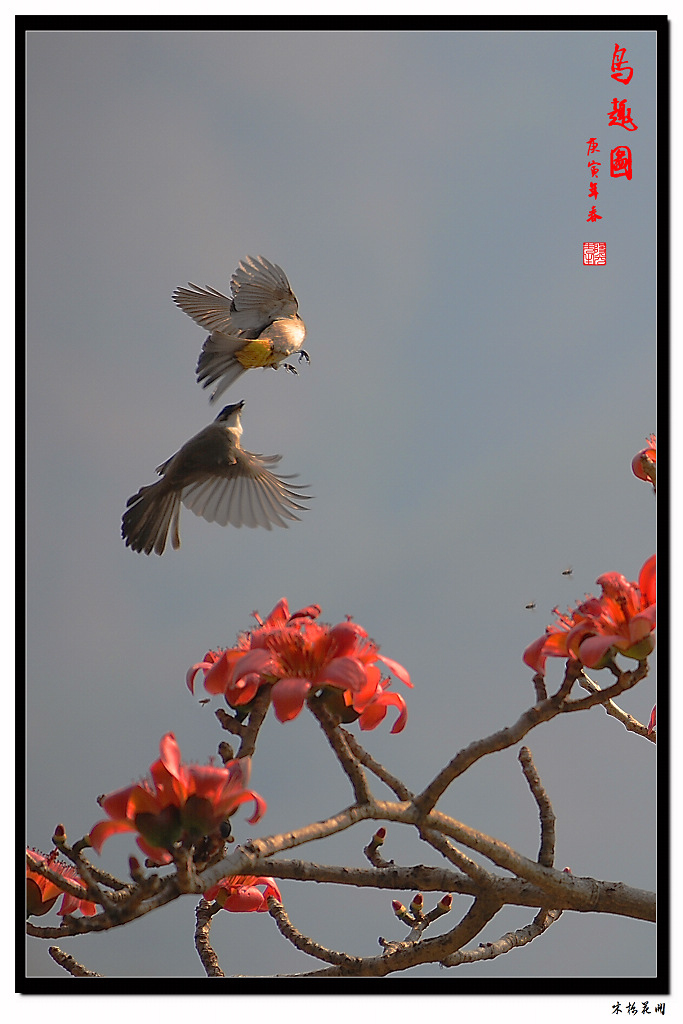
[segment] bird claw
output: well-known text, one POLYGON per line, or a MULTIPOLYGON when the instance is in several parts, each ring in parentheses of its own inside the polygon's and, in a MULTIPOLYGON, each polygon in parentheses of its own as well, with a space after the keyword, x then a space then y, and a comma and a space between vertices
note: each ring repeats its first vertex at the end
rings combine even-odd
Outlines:
MULTIPOLYGON (((310 358, 308 354, 305 350, 300 350, 298 357, 300 363, 304 359, 308 363, 310 363, 310 358)), ((285 370, 294 374, 298 374, 298 370, 291 364, 286 362, 282 364, 285 370)))

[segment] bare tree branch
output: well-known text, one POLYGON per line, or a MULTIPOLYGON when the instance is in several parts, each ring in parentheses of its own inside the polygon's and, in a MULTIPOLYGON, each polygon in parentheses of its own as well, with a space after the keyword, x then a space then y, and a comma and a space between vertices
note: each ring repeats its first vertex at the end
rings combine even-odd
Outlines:
POLYGON ((452 782, 470 768, 476 761, 489 754, 506 749, 520 741, 527 733, 543 722, 549 721, 562 711, 564 701, 580 669, 579 662, 574 669, 571 662, 567 668, 562 686, 555 695, 532 706, 513 725, 502 729, 488 737, 475 741, 460 751, 449 763, 414 800, 415 806, 423 813, 428 813, 452 782))
POLYGON ((58 946, 51 946, 47 949, 49 954, 57 964, 74 977, 104 977, 102 975, 87 969, 72 956, 63 952, 58 946))
MULTIPOLYGON (((607 714, 621 722, 627 730, 642 736, 651 742, 656 744, 656 732, 649 732, 647 726, 643 725, 632 716, 623 710, 611 700, 607 700, 606 702, 600 701, 603 705, 604 709, 607 714)), ((592 693, 604 693, 599 685, 586 674, 585 669, 578 681, 581 687, 592 693)))
POLYGON ((392 790, 399 800, 412 800, 413 794, 402 781, 394 776, 371 756, 360 744, 352 734, 340 727, 340 731, 345 735, 349 748, 359 762, 363 765, 392 790))
POLYGON ((555 843, 555 817, 552 806, 535 767, 529 747, 521 747, 518 756, 522 769, 539 809, 541 832, 541 843, 538 856, 538 862, 545 867, 552 867, 554 863, 555 843))
POLYGON ((325 706, 315 699, 308 703, 311 710, 318 721, 325 735, 341 766, 351 783, 356 803, 361 804, 368 804, 372 802, 372 795, 364 772, 349 746, 348 739, 349 734, 338 727, 338 723, 325 706))
POLYGON ((212 918, 219 908, 218 904, 212 904, 202 898, 197 907, 195 913, 196 918, 195 939, 195 946, 200 959, 208 977, 226 977, 221 968, 216 954, 211 945, 209 938, 212 918))
POLYGON ((558 920, 562 912, 557 910, 541 910, 530 924, 520 929, 507 933, 494 943, 481 943, 477 949, 471 950, 462 950, 449 956, 442 962, 444 967, 452 967, 484 960, 493 959, 508 952, 513 948, 525 945, 542 934, 554 923, 558 920))

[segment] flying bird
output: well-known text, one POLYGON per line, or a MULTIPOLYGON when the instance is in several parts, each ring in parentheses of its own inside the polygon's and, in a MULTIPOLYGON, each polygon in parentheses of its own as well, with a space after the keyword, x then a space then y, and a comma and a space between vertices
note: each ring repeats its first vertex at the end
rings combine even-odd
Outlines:
POLYGON ((281 455, 266 456, 250 453, 241 447, 242 426, 240 417, 244 401, 224 407, 213 423, 198 433, 155 471, 161 475, 160 481, 143 487, 129 499, 122 520, 122 535, 126 545, 138 552, 163 554, 170 529, 172 548, 180 547, 179 522, 181 503, 197 515, 223 525, 272 528, 272 524, 283 527, 289 526, 286 520, 299 520, 292 510, 305 510, 299 501, 310 499, 309 495, 301 493, 301 486, 287 483, 293 477, 276 475, 268 467, 280 461, 281 455))
POLYGON ((173 294, 173 301, 198 324, 210 331, 201 351, 196 370, 197 380, 205 388, 215 385, 210 398, 212 404, 248 369, 256 367, 277 367, 282 364, 293 373, 298 372, 286 359, 299 352, 299 360, 310 361, 308 354, 301 348, 306 335, 306 328, 298 313, 298 302, 282 269, 262 256, 255 257, 247 256, 240 262, 231 279, 231 297, 211 288, 203 288, 191 283, 188 288, 178 287, 173 294))

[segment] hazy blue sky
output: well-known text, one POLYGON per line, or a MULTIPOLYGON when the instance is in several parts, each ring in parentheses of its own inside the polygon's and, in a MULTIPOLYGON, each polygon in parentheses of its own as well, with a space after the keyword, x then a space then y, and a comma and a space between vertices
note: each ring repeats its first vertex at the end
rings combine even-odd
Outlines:
MULTIPOLYGON (((33 32, 28 35, 28 839, 46 852, 57 821, 76 839, 101 816, 95 797, 139 778, 157 755, 160 736, 173 729, 186 760, 205 761, 224 737, 209 705, 201 707, 184 686, 185 669, 287 596, 292 608, 319 602, 326 622, 352 615, 413 677, 407 729, 393 737, 386 722, 361 741, 412 788, 422 787, 459 748, 512 722, 535 698, 521 651, 544 630, 554 604, 565 607, 592 590, 597 576, 613 569, 634 580, 655 545, 655 501, 631 473, 629 461, 655 427, 657 149, 654 34, 646 32, 227 32, 33 32), (252 451, 283 454, 282 468, 310 485, 316 500, 289 530, 226 530, 183 511, 181 549, 158 558, 134 554, 120 540, 120 519, 127 497, 154 478, 154 468, 216 416, 193 373, 205 334, 172 304, 172 289, 190 281, 224 290, 240 257, 261 253, 283 267, 299 300, 311 361, 298 375, 254 370, 229 390, 227 401, 245 399, 243 444, 252 451), (588 224, 588 138, 600 146, 598 225, 588 224), (633 179, 609 178, 609 149, 620 143, 633 148, 633 179), (607 126, 613 96, 627 97, 638 132, 607 126), (609 64, 617 41, 636 73, 628 87, 612 82, 609 64), (607 266, 582 267, 582 242, 607 241, 607 266)), ((557 867, 648 889, 655 888, 655 749, 597 709, 541 728, 526 738, 558 815, 557 867)), ((439 985, 507 977, 633 977, 655 973, 655 931, 650 924, 567 913, 542 939, 497 961, 453 970, 423 969, 439 985)), ((233 818, 237 841, 312 821, 347 805, 352 797, 308 712, 287 725, 266 721, 251 780, 269 806, 258 827, 233 818)), ((204 976, 193 946, 194 901, 189 897, 116 933, 62 943, 92 969, 113 976, 204 976)), ((447 792, 441 809, 535 857, 539 846, 536 811, 511 750, 482 762, 447 792)), ((405 937, 389 908, 392 894, 347 893, 283 881, 281 889, 294 923, 328 946, 365 956, 379 953, 376 936, 405 937)), ((315 969, 315 963, 285 944, 266 915, 222 915, 211 932, 226 973, 253 974, 315 969)), ((362 864, 369 825, 299 853, 322 862, 362 864)), ((621 702, 645 722, 656 697, 654 673, 621 702)), ((413 864, 424 855, 414 838, 392 828, 386 855, 413 864)), ((112 838, 99 863, 124 875, 133 839, 112 838)), ((534 915, 521 908, 499 914, 482 938, 491 941, 534 915)), ((60 976, 39 941, 30 942, 30 969, 35 975, 60 976)))

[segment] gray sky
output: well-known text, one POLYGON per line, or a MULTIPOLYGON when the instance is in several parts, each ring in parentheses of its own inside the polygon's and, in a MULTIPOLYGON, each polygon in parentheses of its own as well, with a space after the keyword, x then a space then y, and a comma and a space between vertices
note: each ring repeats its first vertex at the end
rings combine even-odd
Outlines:
MULTIPOLYGON (((514 721, 534 698, 522 651, 546 627, 552 606, 574 604, 606 570, 634 579, 655 545, 655 501, 629 470, 631 458, 655 428, 656 230, 655 36, 644 32, 35 33, 28 36, 28 841, 46 852, 58 821, 75 840, 102 816, 95 797, 140 778, 157 755, 160 736, 173 729, 186 760, 205 762, 224 736, 209 706, 199 706, 184 686, 185 669, 287 596, 292 608, 316 602, 330 623, 350 614, 412 675, 408 727, 393 737, 386 722, 360 740, 414 790, 424 785, 461 747, 514 721), (312 363, 297 375, 254 370, 230 389, 227 401, 245 400, 243 444, 252 451, 283 454, 282 468, 312 486, 311 508, 287 532, 221 528, 183 511, 180 551, 147 558, 123 547, 119 522, 127 497, 154 478, 154 468, 216 415, 193 376, 204 335, 171 301, 172 289, 191 281, 226 291, 238 260, 260 253, 284 267, 300 303, 312 363), (600 144, 598 225, 588 225, 589 137, 600 144), (633 149, 633 180, 609 178, 609 148, 619 144, 633 149), (638 132, 606 126, 613 96, 627 97, 638 132), (611 53, 617 40, 636 72, 628 87, 610 79, 611 53), (582 267, 582 242, 607 241, 607 266, 582 267)), ((655 749, 597 710, 546 725, 526 738, 558 815, 557 867, 648 889, 655 888, 655 749)), ((440 978, 646 976, 656 973, 654 931, 650 924, 567 913, 542 939, 497 961, 450 971, 425 967, 419 975, 440 978)), ((269 805, 258 827, 233 818, 237 841, 303 824, 346 806, 352 798, 310 714, 282 726, 269 717, 259 742, 251 783, 269 805)), ((62 943, 91 969, 113 976, 204 976, 193 946, 194 901, 189 897, 116 933, 62 943)), ((535 858, 538 846, 537 814, 511 749, 482 762, 447 792, 440 809, 535 858)), ((376 936, 405 937, 389 908, 392 894, 352 894, 283 882, 281 890, 294 924, 328 946, 363 956, 379 953, 376 936)), ((312 970, 316 964, 285 944, 266 915, 222 915, 211 932, 226 973, 247 974, 312 970)), ((362 864, 369 826, 299 852, 320 862, 362 864)), ((656 698, 654 672, 620 703, 644 722, 656 698)), ((111 839, 98 863, 124 876, 133 838, 111 839)), ((424 853, 411 836, 393 828, 386 856, 417 863, 424 853)), ((489 942, 534 916, 522 908, 501 913, 482 937, 489 942)), ((29 943, 32 974, 62 976, 39 941, 29 943)))

